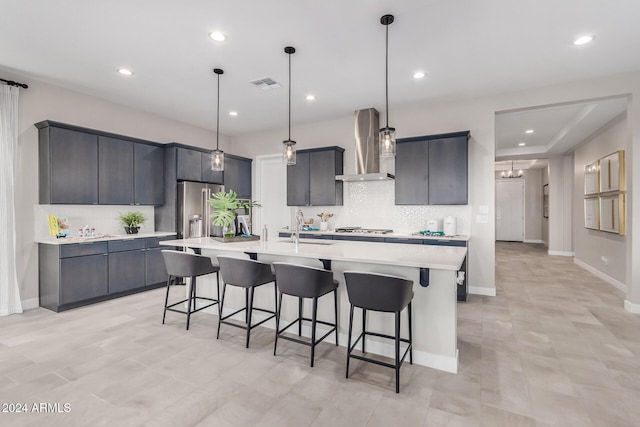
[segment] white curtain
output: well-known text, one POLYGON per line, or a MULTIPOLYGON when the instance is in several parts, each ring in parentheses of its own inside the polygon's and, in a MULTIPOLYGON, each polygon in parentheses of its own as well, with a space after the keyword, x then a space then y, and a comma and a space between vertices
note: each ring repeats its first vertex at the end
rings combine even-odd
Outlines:
POLYGON ((15 207, 14 200, 16 151, 18 135, 18 95, 19 91, 17 87, 1 85, 0 90, 0 316, 5 316, 15 313, 23 313, 19 293, 16 265, 15 207))

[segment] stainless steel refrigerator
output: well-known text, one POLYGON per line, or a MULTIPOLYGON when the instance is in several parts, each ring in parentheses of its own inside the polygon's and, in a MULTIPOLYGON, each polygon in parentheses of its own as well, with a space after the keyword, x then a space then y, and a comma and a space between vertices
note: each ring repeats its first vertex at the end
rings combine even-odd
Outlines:
POLYGON ((208 204, 211 195, 224 190, 224 185, 208 184, 197 182, 182 181, 178 183, 178 207, 177 228, 178 238, 200 237, 211 236, 222 236, 222 228, 212 226, 210 217, 212 208, 208 204))

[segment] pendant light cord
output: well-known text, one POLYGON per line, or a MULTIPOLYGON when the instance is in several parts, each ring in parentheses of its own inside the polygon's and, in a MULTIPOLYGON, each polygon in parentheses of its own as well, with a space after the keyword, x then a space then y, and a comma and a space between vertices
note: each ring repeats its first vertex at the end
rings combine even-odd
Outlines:
POLYGON ((289 58, 289 71, 288 69, 289 74, 288 89, 289 89, 288 100, 288 139, 290 142, 291 138, 291 53, 288 54, 289 58))
POLYGON ((220 74, 217 74, 218 79, 217 80, 217 112, 216 133, 216 150, 220 151, 219 150, 219 113, 220 107, 219 109, 220 99, 220 74))
POLYGON ((386 126, 388 129, 389 125, 389 117, 388 94, 388 47, 389 43, 388 40, 389 28, 389 24, 387 24, 386 26, 385 24, 386 30, 386 41, 385 64, 385 88, 386 110, 386 126))

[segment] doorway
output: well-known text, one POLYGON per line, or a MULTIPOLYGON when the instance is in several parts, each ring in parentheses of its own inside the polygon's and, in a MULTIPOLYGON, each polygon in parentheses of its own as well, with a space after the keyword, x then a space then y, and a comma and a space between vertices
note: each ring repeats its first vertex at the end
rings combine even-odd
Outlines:
POLYGON ((290 224, 290 212, 287 206, 286 181, 286 166, 282 162, 282 154, 276 154, 272 155, 256 156, 256 199, 263 207, 253 210, 253 214, 254 234, 260 235, 264 225, 267 225, 269 236, 278 236, 278 231, 290 224))
POLYGON ((520 179, 510 179, 506 180, 496 180, 496 240, 503 241, 513 241, 524 242, 524 180, 520 179))

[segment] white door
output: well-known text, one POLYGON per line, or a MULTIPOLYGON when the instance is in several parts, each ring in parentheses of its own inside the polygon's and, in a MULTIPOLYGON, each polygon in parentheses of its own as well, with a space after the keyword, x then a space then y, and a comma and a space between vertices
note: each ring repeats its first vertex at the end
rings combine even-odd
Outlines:
POLYGON ((256 193, 255 200, 261 204, 261 208, 252 209, 254 217, 252 221, 254 225, 253 234, 260 235, 262 231, 263 225, 267 224, 269 238, 276 238, 279 230, 290 224, 290 210, 287 206, 286 167, 282 162, 282 154, 258 156, 256 156, 256 193))
POLYGON ((496 181, 496 240, 507 241, 524 241, 524 180, 518 179, 506 179, 496 181))

